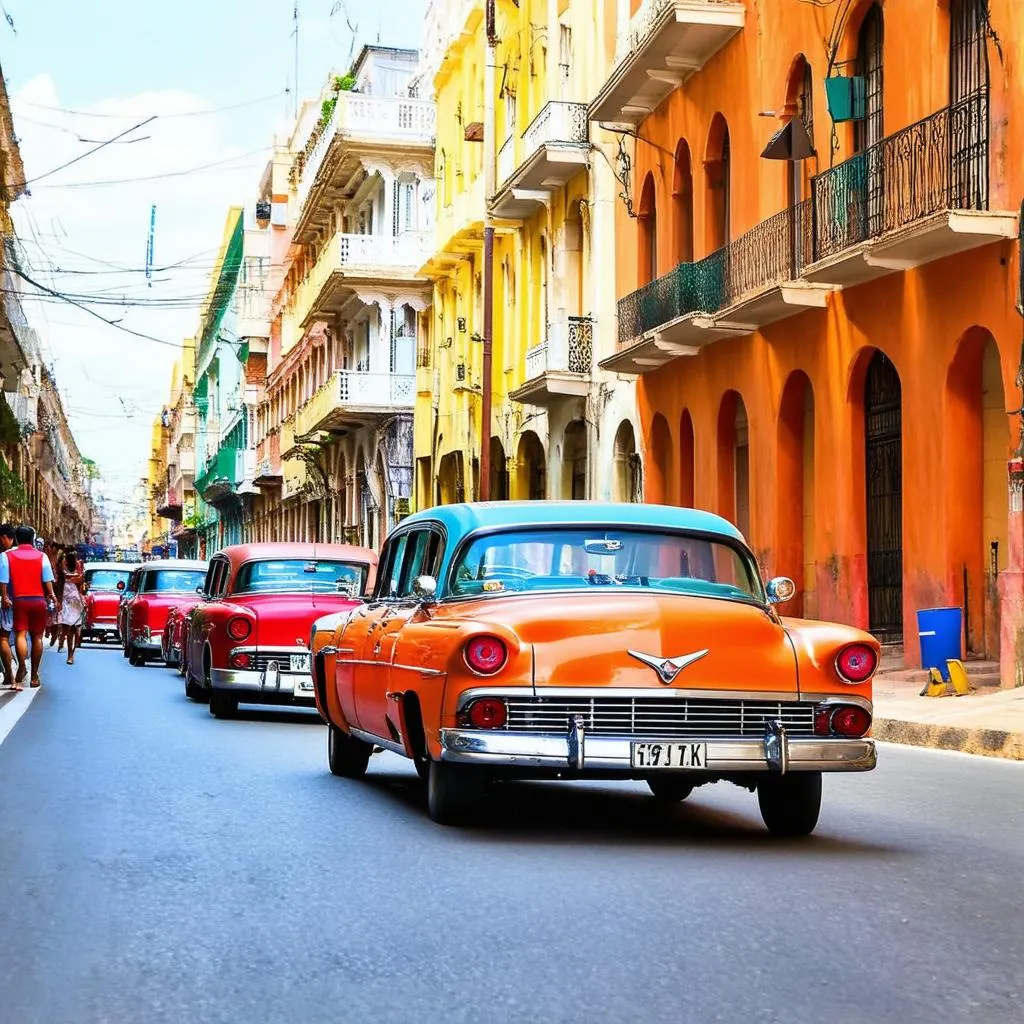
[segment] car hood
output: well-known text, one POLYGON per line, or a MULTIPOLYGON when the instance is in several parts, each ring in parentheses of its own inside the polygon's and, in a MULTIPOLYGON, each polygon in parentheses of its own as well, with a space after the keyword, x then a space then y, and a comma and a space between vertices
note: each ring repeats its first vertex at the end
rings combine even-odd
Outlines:
POLYGON ((737 601, 635 590, 614 592, 603 591, 556 595, 518 595, 463 604, 461 609, 479 627, 490 623, 513 630, 523 644, 533 647, 534 682, 538 691, 551 687, 681 689, 749 691, 795 694, 799 688, 795 652, 781 623, 762 607, 737 601))

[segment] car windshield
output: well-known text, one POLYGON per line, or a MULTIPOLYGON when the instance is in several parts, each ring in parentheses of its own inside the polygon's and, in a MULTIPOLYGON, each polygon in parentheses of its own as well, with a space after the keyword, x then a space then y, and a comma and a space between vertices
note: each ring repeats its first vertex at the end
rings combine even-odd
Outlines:
POLYGON ((234 593, 339 593, 357 597, 364 592, 368 567, 364 564, 325 560, 301 559, 277 559, 246 562, 239 568, 234 587, 234 593))
POLYGON ((85 570, 85 581, 92 590, 116 590, 118 583, 123 582, 127 583, 130 573, 126 571, 107 569, 85 570))
POLYGON ((150 593, 156 592, 193 593, 204 582, 205 574, 204 570, 168 569, 162 569, 149 572, 145 574, 142 588, 143 592, 150 593))
POLYGON ((450 572, 449 595, 472 596, 506 592, 606 588, 641 589, 764 603, 765 597, 757 567, 750 554, 726 541, 703 534, 633 529, 569 528, 519 530, 481 536, 466 544, 458 554, 450 572))

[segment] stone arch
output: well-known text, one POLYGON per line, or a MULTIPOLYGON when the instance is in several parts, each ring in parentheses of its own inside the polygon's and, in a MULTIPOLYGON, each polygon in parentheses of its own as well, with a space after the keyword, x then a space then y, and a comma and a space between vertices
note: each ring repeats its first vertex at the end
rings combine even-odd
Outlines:
MULTIPOLYGON (((813 149, 814 135, 813 71, 810 63, 803 53, 798 53, 792 61, 787 79, 785 106, 782 111, 787 117, 801 119, 813 149)), ((793 206, 810 197, 811 179, 816 169, 816 161, 812 159, 800 160, 789 160, 785 162, 787 205, 793 206)))
POLYGON ((710 253, 724 246, 731 238, 731 164, 729 128, 725 118, 720 112, 715 112, 709 127, 704 160, 705 186, 705 252, 710 253))
POLYGON ((562 457, 562 496, 572 500, 584 500, 587 496, 587 475, 588 463, 586 423, 578 419, 568 423, 563 434, 562 457))
POLYGON ((514 476, 513 497, 519 499, 538 500, 546 497, 546 458, 543 446, 536 432, 527 430, 522 433, 518 443, 514 476))
POLYGON ((643 487, 643 477, 639 455, 636 446, 636 436, 632 423, 627 419, 622 421, 616 431, 613 447, 613 480, 612 497, 614 501, 637 502, 642 501, 643 487))
POLYGON ((685 507, 695 507, 695 437, 692 417, 688 409, 684 409, 680 418, 679 441, 679 470, 680 474, 679 503, 685 507))
POLYGON ((438 468, 437 487, 437 504, 450 504, 464 501, 465 497, 463 456, 461 452, 450 452, 441 458, 438 468))
POLYGON ((658 278, 658 251, 657 202, 655 180, 652 172, 648 172, 643 182, 638 209, 638 282, 642 286, 658 278))
POLYGON ((673 224, 672 234, 673 246, 673 263, 692 262, 694 258, 693 187, 691 154, 687 140, 680 138, 675 149, 672 194, 673 224))
POLYGON ((998 574, 1007 567, 1008 525, 1007 464, 1012 442, 998 346, 992 334, 981 326, 972 326, 960 338, 946 376, 944 423, 947 475, 956 485, 945 488, 946 560, 951 578, 946 581, 952 604, 963 607, 966 649, 995 659, 999 656, 999 619, 998 574))
POLYGON ((647 460, 647 471, 645 475, 645 498, 649 503, 672 504, 674 499, 671 466, 672 441, 670 428, 664 415, 657 413, 653 418, 650 435, 650 446, 647 460))
POLYGON ((778 533, 775 543, 775 572, 792 577, 797 587, 796 596, 785 611, 796 617, 817 617, 817 568, 814 544, 815 530, 815 411, 813 387, 805 372, 796 369, 789 375, 783 388, 778 419, 778 461, 776 473, 776 520, 778 533))
POLYGON ((719 409, 717 428, 718 484, 718 514, 733 522, 749 541, 751 521, 750 512, 750 470, 748 420, 744 402, 738 391, 728 390, 722 397, 719 409))

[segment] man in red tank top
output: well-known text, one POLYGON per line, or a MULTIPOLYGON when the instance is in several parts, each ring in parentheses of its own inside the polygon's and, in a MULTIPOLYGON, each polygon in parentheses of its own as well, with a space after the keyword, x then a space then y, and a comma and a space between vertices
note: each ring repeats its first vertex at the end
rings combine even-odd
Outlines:
POLYGON ((52 567, 45 555, 34 547, 35 534, 31 527, 19 526, 15 532, 16 546, 0 556, 0 603, 5 608, 13 607, 13 622, 20 665, 16 681, 18 687, 25 678, 25 667, 28 660, 28 634, 31 634, 31 687, 40 686, 39 670, 43 648, 43 635, 47 626, 48 608, 55 605, 52 567))

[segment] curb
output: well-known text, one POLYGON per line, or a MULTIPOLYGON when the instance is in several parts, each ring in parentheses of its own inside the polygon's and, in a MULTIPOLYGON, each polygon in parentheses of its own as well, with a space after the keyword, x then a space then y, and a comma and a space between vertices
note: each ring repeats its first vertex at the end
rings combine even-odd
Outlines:
POLYGON ((1024 733, 981 728, 965 728, 953 726, 929 724, 898 719, 874 718, 871 734, 876 740, 914 746, 947 750, 1020 761, 1024 761, 1024 733))

